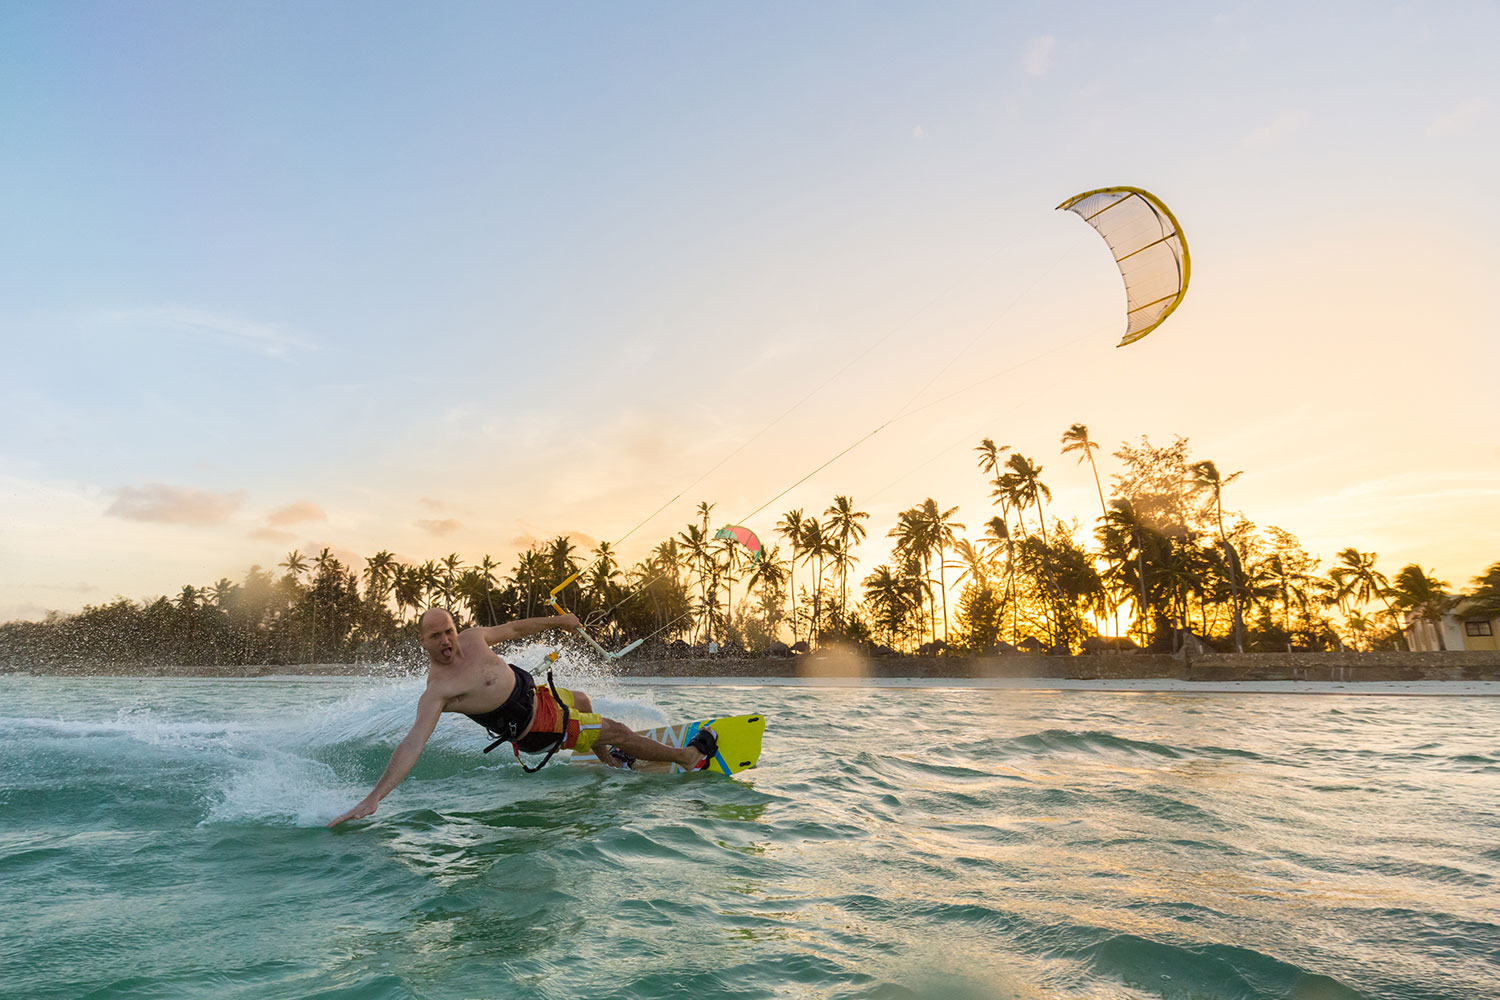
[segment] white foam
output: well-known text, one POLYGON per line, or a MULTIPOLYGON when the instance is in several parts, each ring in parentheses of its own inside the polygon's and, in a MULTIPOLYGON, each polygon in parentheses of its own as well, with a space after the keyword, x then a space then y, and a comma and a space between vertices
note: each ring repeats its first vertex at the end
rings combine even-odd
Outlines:
POLYGON ((0 717, 0 734, 19 734, 26 730, 52 735, 71 737, 126 737, 157 745, 166 744, 188 740, 221 737, 248 729, 233 722, 182 722, 164 721, 151 717, 136 717, 111 721, 87 720, 72 720, 26 717, 0 717))
POLYGON ((216 823, 280 823, 298 826, 316 826, 324 824, 362 798, 369 791, 340 780, 332 768, 323 763, 273 749, 266 749, 263 753, 240 761, 211 794, 208 812, 200 825, 216 823))
MULTIPOLYGON (((335 689, 300 683, 291 691, 273 682, 271 702, 258 702, 252 689, 237 692, 229 719, 199 719, 210 703, 224 715, 225 701, 186 696, 174 685, 169 700, 154 688, 139 696, 128 690, 111 707, 114 718, 64 719, 20 715, 0 717, 0 737, 13 742, 43 739, 78 741, 74 749, 84 754, 122 754, 119 739, 138 743, 170 758, 189 757, 191 770, 203 776, 204 823, 322 825, 363 798, 374 781, 370 758, 391 751, 410 730, 426 677, 342 678, 335 689), (101 737, 112 744, 107 752, 82 741, 101 737)), ((568 650, 552 666, 558 685, 589 693, 595 710, 639 729, 666 723, 649 692, 622 684, 607 662, 568 650)), ((486 740, 474 722, 445 713, 426 748, 465 755, 464 769, 509 771, 508 759, 478 756, 486 740)), ((505 652, 506 659, 546 676, 548 645, 533 642, 505 652)))

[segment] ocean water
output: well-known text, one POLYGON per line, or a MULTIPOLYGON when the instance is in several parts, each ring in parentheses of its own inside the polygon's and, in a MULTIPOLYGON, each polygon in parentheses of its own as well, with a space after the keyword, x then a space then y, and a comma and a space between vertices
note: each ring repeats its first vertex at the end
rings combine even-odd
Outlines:
POLYGON ((484 734, 466 719, 445 719, 412 774, 371 818, 330 831, 322 825, 366 794, 409 725, 420 679, 158 680, 0 677, 0 997, 437 998, 1197 998, 1500 998, 1500 699, 929 689, 623 685, 599 674, 559 678, 594 694, 606 712, 636 726, 758 710, 770 720, 761 767, 738 776, 659 777, 555 765, 527 777, 507 754, 480 755, 484 734))

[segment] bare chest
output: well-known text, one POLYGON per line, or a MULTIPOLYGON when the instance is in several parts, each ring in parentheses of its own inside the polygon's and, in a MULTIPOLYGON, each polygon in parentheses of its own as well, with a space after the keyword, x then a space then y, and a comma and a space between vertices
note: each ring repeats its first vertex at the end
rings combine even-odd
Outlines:
POLYGON ((448 710, 472 715, 485 713, 496 709, 508 699, 514 689, 516 681, 513 670, 502 660, 497 658, 492 662, 477 664, 467 670, 458 681, 459 693, 446 701, 448 710))

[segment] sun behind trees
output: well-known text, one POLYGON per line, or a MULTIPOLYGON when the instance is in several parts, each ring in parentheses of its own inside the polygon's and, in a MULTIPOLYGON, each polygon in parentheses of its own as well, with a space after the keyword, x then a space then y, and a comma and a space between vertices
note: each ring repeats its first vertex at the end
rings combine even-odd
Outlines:
POLYGON ((1231 488, 1241 473, 1223 474, 1212 460, 1191 460, 1188 441, 1121 443, 1108 495, 1102 488, 1088 427, 1075 423, 1061 437, 1061 453, 1088 464, 1101 506, 1098 517, 1061 519, 1054 510, 1043 464, 987 437, 975 448, 977 469, 989 485, 991 506, 962 523, 958 508, 928 497, 901 511, 885 532, 873 531, 852 496, 836 494, 819 519, 800 508, 785 512, 770 531, 783 542, 748 561, 739 546, 713 537, 712 502, 699 503, 695 518, 626 569, 608 542, 586 552, 564 535, 519 553, 508 572, 488 554, 469 564, 457 554, 406 564, 384 549, 349 567, 325 548, 313 557, 293 549, 271 572, 255 565, 238 583, 226 579, 142 602, 121 598, 71 614, 0 625, 0 661, 13 667, 100 663, 227 665, 393 661, 412 658, 412 616, 430 605, 450 607, 463 624, 490 624, 547 613, 547 593, 580 569, 586 571, 560 595, 605 644, 648 638, 642 657, 680 654, 715 643, 725 653, 759 654, 838 643, 862 645, 876 652, 1082 652, 1124 645, 1173 652, 1190 632, 1220 649, 1258 651, 1403 648, 1403 618, 1435 624, 1456 604, 1500 615, 1500 562, 1459 598, 1422 566, 1408 565, 1389 578, 1377 569, 1377 555, 1345 547, 1325 574, 1295 536, 1275 526, 1259 527, 1233 508, 1231 488), (889 539, 890 557, 859 576, 860 544, 872 537, 889 539))

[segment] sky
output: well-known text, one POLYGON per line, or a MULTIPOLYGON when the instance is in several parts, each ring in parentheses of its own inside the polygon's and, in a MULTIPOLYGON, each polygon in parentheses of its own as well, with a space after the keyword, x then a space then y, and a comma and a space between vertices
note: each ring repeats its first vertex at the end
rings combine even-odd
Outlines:
POLYGON ((1041 464, 1057 516, 1090 524, 1098 507, 1091 475, 1057 451, 1069 424, 1088 424, 1107 484, 1120 441, 1190 439, 1193 456, 1244 474, 1225 492, 1226 507, 1293 533, 1325 562, 1346 545, 1377 552, 1387 574, 1414 560, 1458 588, 1500 557, 1500 312, 1495 303, 1500 202, 1483 194, 1500 174, 1500 4, 1322 2, 1135 5, 1023 3, 347 3, 11 2, 0 6, 0 574, 0 621, 199 586, 326 547, 353 563, 384 548, 406 561, 490 555, 509 566, 520 548, 558 534, 614 542, 679 493, 684 495, 619 546, 631 561, 714 502, 714 521, 745 523, 770 543, 786 509, 819 514, 841 493, 872 515, 859 573, 885 560, 896 512, 932 496, 976 535, 993 510, 972 449, 986 435, 1041 464), (1103 241, 1058 203, 1081 190, 1143 186, 1173 207, 1193 253, 1193 282, 1181 309, 1144 341, 1116 350, 1125 326, 1123 285, 1103 241), (879 432, 781 497, 777 495, 879 426, 879 432))

